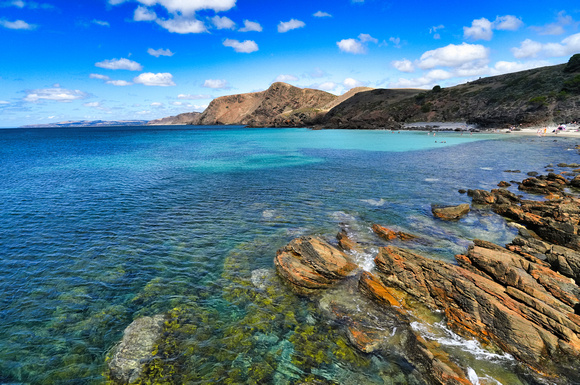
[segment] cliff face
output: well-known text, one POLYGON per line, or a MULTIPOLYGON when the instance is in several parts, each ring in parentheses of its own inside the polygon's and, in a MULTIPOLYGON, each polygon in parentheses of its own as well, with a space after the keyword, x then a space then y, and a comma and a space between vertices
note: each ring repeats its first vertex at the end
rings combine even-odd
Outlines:
POLYGON ((302 89, 280 82, 272 84, 266 91, 220 97, 213 100, 208 107, 192 124, 206 125, 223 124, 237 124, 257 127, 266 126, 281 126, 294 125, 293 122, 303 121, 313 117, 321 111, 321 107, 338 97, 327 92, 311 89, 302 89))

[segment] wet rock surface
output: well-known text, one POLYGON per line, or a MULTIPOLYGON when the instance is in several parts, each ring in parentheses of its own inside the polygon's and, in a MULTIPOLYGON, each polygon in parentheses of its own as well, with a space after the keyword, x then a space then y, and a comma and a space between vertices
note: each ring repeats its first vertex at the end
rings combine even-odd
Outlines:
POLYGON ((466 215, 470 210, 469 204, 462 204, 455 206, 450 206, 442 207, 433 205, 431 209, 434 216, 440 219, 450 221, 459 219, 466 215))
MULTIPOLYGON (((572 183, 560 175, 551 173, 545 176, 527 178, 518 187, 527 193, 544 194, 550 199, 541 201, 525 199, 506 189, 482 190, 469 190, 473 204, 486 207, 510 220, 519 228, 519 235, 506 247, 476 239, 465 253, 456 256, 456 264, 433 259, 394 245, 379 248, 373 272, 363 272, 344 280, 348 273, 335 275, 332 284, 349 282, 350 296, 363 296, 382 309, 383 318, 372 316, 362 317, 342 300, 335 299, 325 305, 332 317, 343 320, 349 340, 359 351, 367 353, 384 353, 387 347, 398 346, 399 354, 416 369, 428 384, 471 384, 469 368, 460 365, 437 343, 416 332, 412 326, 418 323, 433 325, 433 320, 419 315, 423 307, 441 316, 441 322, 453 332, 469 340, 476 340, 490 352, 507 353, 523 365, 525 376, 541 383, 574 384, 580 381, 576 368, 580 366, 580 235, 580 200, 566 191, 572 183), (374 322, 384 318, 400 337, 396 342, 374 322)), ((375 224, 372 229, 377 236, 387 241, 402 239, 400 232, 375 224)), ((304 284, 280 268, 285 265, 276 262, 279 275, 294 285, 309 287, 310 276, 306 275, 304 284)), ((339 244, 348 242, 347 250, 357 249, 356 243, 344 234, 338 234, 339 244)), ((295 239, 277 255, 293 254, 295 239)), ((322 264, 309 262, 307 252, 300 259, 303 265, 322 264)), ((315 259, 337 254, 327 251, 316 255, 315 259)), ((320 288, 330 287, 324 283, 320 288)))
POLYGON ((123 338, 119 344, 115 349, 108 364, 109 372, 109 378, 116 383, 123 384, 135 383, 141 376, 146 364, 153 358, 152 352, 155 344, 161 335, 163 328, 165 319, 165 315, 158 315, 151 317, 144 317, 134 320, 124 331, 123 338))

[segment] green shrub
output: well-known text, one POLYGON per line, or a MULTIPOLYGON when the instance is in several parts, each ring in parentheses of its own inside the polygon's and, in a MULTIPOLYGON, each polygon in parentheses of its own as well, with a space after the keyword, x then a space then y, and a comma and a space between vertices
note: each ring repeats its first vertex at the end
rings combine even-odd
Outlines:
POLYGON ((421 106, 421 110, 423 113, 427 113, 431 111, 432 107, 432 104, 430 103, 426 103, 421 106))
POLYGON ((580 71, 580 54, 576 54, 572 56, 564 69, 564 72, 569 73, 580 71))
POLYGON ((575 94, 580 94, 580 75, 578 75, 573 78, 563 83, 562 91, 575 94))
POLYGON ((539 107, 540 106, 547 106, 547 97, 545 96, 538 96, 529 100, 529 104, 531 104, 539 107))
POLYGON ((435 85, 432 90, 432 91, 436 93, 441 91, 442 90, 441 86, 437 85, 435 85))

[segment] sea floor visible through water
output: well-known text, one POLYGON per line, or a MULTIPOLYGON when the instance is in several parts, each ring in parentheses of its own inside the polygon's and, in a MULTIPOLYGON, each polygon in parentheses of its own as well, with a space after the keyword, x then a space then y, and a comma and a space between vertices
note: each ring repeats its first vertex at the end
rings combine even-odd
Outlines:
MULTIPOLYGON (((381 246, 369 228, 375 223, 418 235, 425 241, 411 246, 420 254, 449 261, 477 238, 505 245, 517 232, 491 210, 475 209, 459 222, 444 222, 431 217, 431 204, 471 203, 458 189, 493 189, 500 180, 523 180, 529 171, 544 173, 548 165, 577 162, 580 139, 439 132, 436 137, 420 132, 284 129, 251 129, 239 127, 158 127, 62 129, 0 129, 0 384, 104 384, 108 353, 121 340, 123 331, 137 317, 168 313, 168 328, 175 330, 156 347, 159 353, 145 375, 153 382, 165 377, 171 383, 263 383, 290 384, 310 381, 345 384, 420 384, 411 367, 395 354, 362 354, 353 349, 337 321, 328 319, 323 309, 292 293, 274 274, 273 259, 277 250, 299 235, 319 235, 331 241, 345 223, 363 240, 381 246)), ((515 375, 510 357, 495 357, 472 342, 461 339, 442 327, 421 332, 454 348, 472 372, 473 382, 493 378, 524 384, 526 379, 515 375)), ((373 255, 357 255, 357 264, 370 271, 373 255)))

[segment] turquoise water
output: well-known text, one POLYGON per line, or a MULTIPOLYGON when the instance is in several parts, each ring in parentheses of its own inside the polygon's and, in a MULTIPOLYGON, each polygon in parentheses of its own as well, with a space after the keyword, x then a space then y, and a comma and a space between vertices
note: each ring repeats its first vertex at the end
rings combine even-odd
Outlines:
MULTIPOLYGON (((429 205, 470 202, 469 198, 456 192, 461 188, 494 188, 499 180, 523 179, 525 174, 504 173, 505 169, 542 172, 548 163, 576 162, 575 140, 481 134, 471 136, 445 132, 434 137, 421 132, 279 129, 248 129, 237 127, 133 127, 135 128, 0 129, 0 383, 104 383, 106 353, 121 339, 123 329, 137 317, 171 311, 181 324, 196 325, 180 337, 177 350, 191 348, 192 355, 179 355, 174 381, 193 383, 227 382, 290 383, 310 376, 340 383, 384 383, 384 378, 413 380, 407 369, 382 357, 357 355, 345 343, 339 325, 329 324, 311 302, 295 296, 273 277, 266 300, 251 274, 272 270, 275 251, 298 235, 318 234, 331 239, 345 222, 366 242, 379 242, 370 235, 370 225, 377 223, 419 235, 426 241, 409 246, 426 255, 451 261, 475 237, 506 244, 515 232, 496 216, 476 210, 456 224, 433 220, 429 205), (315 348, 327 355, 312 361, 307 350, 315 348), (253 379, 256 372, 264 376, 260 381, 253 379)), ((360 256, 359 264, 369 266, 372 256, 360 256)))

